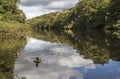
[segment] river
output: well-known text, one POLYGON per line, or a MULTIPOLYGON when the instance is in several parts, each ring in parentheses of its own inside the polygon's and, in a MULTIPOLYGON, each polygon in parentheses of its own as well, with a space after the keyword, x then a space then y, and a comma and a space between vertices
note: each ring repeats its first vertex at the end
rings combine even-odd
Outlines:
MULTIPOLYGON (((13 48, 17 47, 17 51, 19 47, 20 49, 20 56, 14 60, 14 63, 12 63, 13 67, 12 71, 14 76, 14 79, 60 79, 120 79, 120 48, 119 50, 120 44, 120 39, 112 35, 108 34, 103 31, 99 30, 91 30, 77 31, 67 30, 63 32, 54 31, 50 31, 44 30, 45 31, 40 31, 35 33, 32 35, 27 37, 26 42, 20 43, 19 45, 21 44, 21 48, 20 46, 17 45, 13 48), (34 61, 35 57, 37 57, 41 58, 41 62, 37 65, 34 61)), ((4 69, 2 65, 0 69, 4 69)), ((6 48, 4 49, 9 51, 11 51, 6 48)))

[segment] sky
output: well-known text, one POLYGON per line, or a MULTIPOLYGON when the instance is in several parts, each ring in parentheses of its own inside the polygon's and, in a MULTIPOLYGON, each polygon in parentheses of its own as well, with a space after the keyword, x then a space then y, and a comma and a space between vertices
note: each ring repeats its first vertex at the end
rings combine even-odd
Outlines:
POLYGON ((38 16, 48 13, 58 11, 64 10, 72 7, 76 5, 75 4, 80 0, 21 0, 21 2, 22 3, 18 4, 19 8, 23 10, 23 11, 26 15, 27 19, 28 19, 38 16))

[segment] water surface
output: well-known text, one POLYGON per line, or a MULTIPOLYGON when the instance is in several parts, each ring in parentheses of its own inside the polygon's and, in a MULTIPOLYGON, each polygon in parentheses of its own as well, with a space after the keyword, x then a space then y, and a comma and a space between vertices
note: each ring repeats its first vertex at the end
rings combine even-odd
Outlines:
POLYGON ((120 62, 110 59, 107 63, 101 64, 102 63, 97 64, 91 59, 87 58, 86 60, 84 56, 85 55, 80 55, 80 51, 79 53, 74 47, 66 45, 59 43, 55 43, 38 39, 37 39, 30 37, 27 40, 27 45, 26 43, 24 50, 23 48, 21 56, 16 60, 14 67, 15 67, 14 71, 14 75, 16 75, 16 77, 22 77, 28 79, 65 79, 120 79, 120 62), (42 60, 42 61, 37 68, 36 64, 33 61, 36 56, 41 58, 42 60))
POLYGON ((87 29, 89 30, 83 30, 79 31, 73 30, 66 30, 61 32, 56 30, 51 31, 49 30, 44 30, 32 33, 32 35, 27 37, 27 40, 23 40, 19 39, 15 40, 16 39, 4 40, 0 41, 0 78, 3 79, 12 79, 12 76, 14 76, 14 79, 65 79, 120 79, 120 39, 110 33, 106 32, 102 30, 93 30, 87 29), (40 57, 41 59, 41 63, 37 64, 33 62, 35 57, 40 57), (17 50, 21 53, 19 57, 14 57, 17 50))

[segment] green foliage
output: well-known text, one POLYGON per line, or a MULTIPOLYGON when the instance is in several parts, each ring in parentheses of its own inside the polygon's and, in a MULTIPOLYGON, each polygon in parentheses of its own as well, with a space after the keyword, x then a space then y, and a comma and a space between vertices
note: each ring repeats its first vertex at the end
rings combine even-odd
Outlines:
POLYGON ((58 29, 65 28, 66 26, 69 27, 67 25, 71 26, 69 25, 73 23, 72 18, 70 13, 71 11, 72 10, 68 11, 70 10, 65 10, 62 12, 57 11, 59 12, 57 12, 46 14, 39 17, 37 17, 27 21, 27 23, 31 25, 31 27, 36 28, 34 29, 48 28, 60 28, 58 29))
POLYGON ((117 24, 120 19, 120 1, 118 0, 81 0, 83 1, 79 1, 76 5, 76 6, 70 9, 50 14, 45 15, 35 18, 29 21, 33 23, 32 24, 31 26, 35 27, 33 28, 41 29, 36 27, 38 27, 38 25, 44 27, 59 28, 105 28, 103 29, 110 28, 115 28, 114 25, 117 25, 117 27, 119 27, 118 25, 120 24, 117 24), (36 21, 38 22, 35 22, 36 21))
POLYGON ((28 27, 24 26, 26 25, 21 23, 15 22, 10 23, 8 22, 0 21, 0 26, 1 24, 0 29, 0 79, 11 79, 12 75, 13 75, 14 63, 15 59, 14 54, 15 52, 20 50, 20 48, 24 46, 25 42, 25 38, 28 33, 28 29, 29 31, 28 27))
POLYGON ((107 7, 109 6, 110 2, 110 0, 84 0, 80 2, 77 4, 76 12, 77 11, 78 11, 76 15, 79 16, 76 21, 76 26, 79 26, 80 25, 85 28, 104 28, 104 26, 106 23, 106 17, 105 19, 107 12, 107 7))
POLYGON ((49 28, 52 26, 54 25, 52 24, 54 24, 57 17, 56 17, 58 14, 58 12, 56 12, 54 13, 47 14, 40 16, 42 17, 37 17, 27 21, 27 23, 31 25, 31 27, 38 29, 49 28), (53 15, 54 15, 54 16, 53 17, 53 15))
POLYGON ((7 40, 12 38, 13 39, 19 39, 17 38, 21 39, 25 39, 23 38, 26 37, 26 34, 27 36, 30 32, 30 31, 29 27, 25 24, 20 23, 16 22, 11 22, 13 23, 9 22, 11 23, 8 22, 0 21, 0 26, 1 24, 0 29, 0 38, 1 36, 0 41, 3 40, 7 40))
MULTIPOLYGON (((110 59, 120 61, 120 52, 119 54, 120 50, 119 48, 120 46, 120 40, 110 33, 105 33, 102 29, 100 30, 85 29, 79 30, 70 30, 60 31, 56 29, 57 30, 52 31, 48 30, 39 30, 37 34, 37 31, 35 35, 35 32, 31 34, 34 34, 33 37, 37 37, 36 38, 44 40, 53 42, 62 43, 62 44, 71 46, 78 50, 78 54, 79 53, 84 56, 84 58, 88 59, 92 59, 93 60, 95 64, 103 64, 108 63, 108 62, 110 59)), ((77 61, 79 61, 78 59, 77 61)))
POLYGON ((2 19, 0 19, 0 20, 5 21, 11 22, 12 21, 17 21, 22 23, 25 22, 26 17, 25 16, 25 15, 22 10, 19 9, 17 5, 17 2, 19 2, 19 0, 0 0, 0 15, 2 15, 2 19))
POLYGON ((20 48, 22 48, 26 42, 25 40, 15 39, 10 39, 6 40, 0 40, 0 79, 12 79, 11 76, 12 78, 14 66, 15 56, 15 52, 20 50, 20 48))
POLYGON ((111 28, 115 26, 117 28, 120 28, 119 22, 120 20, 120 8, 119 4, 120 6, 120 1, 118 0, 111 0, 111 3, 108 9, 108 18, 107 16, 108 19, 107 20, 108 24, 107 25, 111 28), (117 27, 116 26, 117 24, 117 27))

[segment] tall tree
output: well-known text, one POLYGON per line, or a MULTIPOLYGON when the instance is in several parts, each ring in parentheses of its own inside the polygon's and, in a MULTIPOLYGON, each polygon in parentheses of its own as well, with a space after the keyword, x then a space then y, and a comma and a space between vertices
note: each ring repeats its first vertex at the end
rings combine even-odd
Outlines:
POLYGON ((17 3, 21 0, 0 0, 0 14, 1 18, 0 19, 6 21, 13 21, 24 22, 26 18, 24 13, 23 12, 23 11, 18 8, 17 3))

